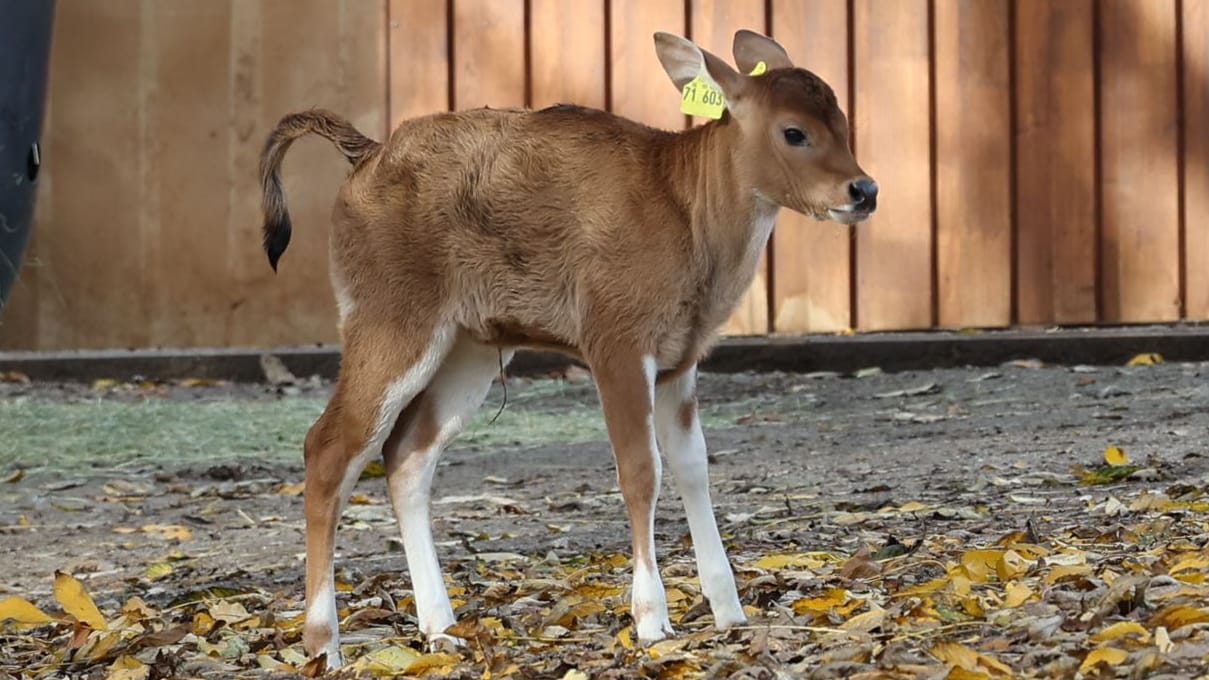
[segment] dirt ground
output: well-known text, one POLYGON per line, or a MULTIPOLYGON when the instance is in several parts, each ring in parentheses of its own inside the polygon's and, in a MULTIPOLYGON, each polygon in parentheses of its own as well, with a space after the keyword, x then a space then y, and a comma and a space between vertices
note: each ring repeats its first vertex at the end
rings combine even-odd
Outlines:
MULTIPOLYGON (((1194 634, 1204 622, 1184 621, 1174 644, 1203 646, 1149 660, 1136 637, 1118 645, 1129 657, 1099 664, 1088 636, 1112 621, 1141 620, 1151 647, 1160 603, 1143 603, 1084 621, 1111 588, 1120 565, 1160 546, 1206 555, 1206 503, 1195 504, 1209 485, 1209 364, 1164 364, 1130 367, 1061 367, 1021 362, 1000 367, 896 373, 702 375, 700 388, 716 508, 752 619, 749 630, 723 635, 710 632, 696 591, 686 523, 670 474, 666 475, 655 529, 665 576, 686 598, 672 618, 695 641, 659 656, 632 649, 619 630, 629 623, 621 596, 603 613, 544 618, 537 627, 509 622, 522 585, 498 601, 477 597, 493 583, 543 578, 628 553, 628 529, 590 379, 509 380, 507 405, 495 425, 487 422, 504 398, 497 383, 467 436, 445 454, 434 488, 434 533, 452 585, 465 589, 462 618, 496 616, 535 646, 523 657, 508 651, 444 659, 450 677, 564 677, 577 667, 589 677, 847 677, 944 677, 955 668, 993 678, 998 673, 988 654, 1019 675, 1058 676, 1146 672, 1184 678, 1209 652, 1194 634), (1121 539, 1112 560, 1089 549, 1091 572, 1070 586, 1076 604, 1051 596, 1068 581, 1044 582, 1057 562, 1017 548, 1030 565, 1017 581, 1040 578, 1023 623, 1062 613, 1068 646, 1051 649, 1016 624, 955 603, 953 618, 937 603, 936 625, 907 630, 895 593, 965 567, 976 593, 993 600, 1014 581, 1001 567, 980 585, 962 550, 1003 547, 1008 534, 1054 554, 1140 521, 1172 516, 1171 506, 1137 504, 1160 493, 1180 510, 1151 542, 1121 539), (1094 477, 1109 446, 1121 448, 1136 468, 1126 475, 1094 477), (892 611, 899 623, 844 627, 852 612, 892 611), (838 589, 863 606, 815 608, 814 602, 838 589), (842 646, 827 636, 831 629, 848 631, 842 646), (964 657, 939 643, 975 650, 964 657), (856 652, 828 653, 869 643, 856 652)), ((302 591, 301 437, 331 386, 318 380, 294 386, 209 384, 79 385, 0 383, 0 489, 1 595, 20 596, 50 613, 60 610, 51 590, 57 569, 80 578, 102 611, 115 613, 137 595, 170 627, 169 611, 187 610, 197 634, 197 602, 225 597, 272 609, 281 621, 298 614, 302 591), (215 460, 172 428, 213 406, 226 408, 228 422, 289 421, 243 450, 223 444, 223 424, 206 424, 215 460), (75 414, 108 405, 123 419, 73 419, 75 414), (125 421, 141 423, 134 435, 119 431, 125 421)), ((359 484, 338 536, 342 607, 374 609, 365 626, 345 625, 351 661, 385 631, 422 653, 407 604, 410 584, 383 481, 371 472, 359 484)), ((95 678, 114 673, 119 656, 99 654, 87 661, 63 649, 72 627, 61 621, 52 627, 0 629, 0 676, 65 670, 95 678)), ((268 674, 298 667, 296 624, 271 645, 189 656, 159 667, 147 644, 129 651, 155 678, 165 671, 202 677, 268 674)), ((624 587, 628 567, 619 561, 604 581, 624 587)))

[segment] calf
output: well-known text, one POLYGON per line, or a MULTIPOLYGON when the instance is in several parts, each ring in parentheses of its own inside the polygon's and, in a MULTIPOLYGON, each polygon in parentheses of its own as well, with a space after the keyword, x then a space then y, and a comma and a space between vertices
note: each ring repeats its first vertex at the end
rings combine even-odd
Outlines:
POLYGON ((381 454, 414 588, 419 628, 434 642, 455 622, 430 528, 430 488, 439 455, 482 402, 494 377, 519 346, 557 350, 587 362, 598 390, 633 537, 632 612, 638 638, 646 644, 672 633, 653 537, 654 510, 660 486, 662 449, 683 498, 702 587, 719 630, 746 620, 710 504, 705 443, 696 406, 696 366, 752 281, 779 207, 852 225, 874 211, 878 187, 860 168, 849 151, 847 124, 831 89, 814 74, 794 66, 781 46, 758 33, 739 31, 732 47, 739 71, 685 39, 661 32, 654 36, 658 58, 685 100, 715 105, 713 122, 680 132, 660 131, 603 111, 562 104, 541 110, 476 110, 432 115, 403 122, 382 145, 330 112, 312 111, 285 116, 270 136, 263 154, 264 247, 275 270, 292 233, 278 171, 291 141, 310 132, 331 140, 354 166, 334 203, 330 241, 331 277, 339 312, 343 357, 333 397, 305 438, 306 591, 305 650, 340 665, 333 568, 334 538, 341 511, 365 465, 381 454))

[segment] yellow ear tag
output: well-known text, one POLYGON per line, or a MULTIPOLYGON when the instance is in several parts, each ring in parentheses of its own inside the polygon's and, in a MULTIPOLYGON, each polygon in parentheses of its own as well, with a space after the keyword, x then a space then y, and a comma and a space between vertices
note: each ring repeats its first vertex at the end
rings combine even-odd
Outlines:
MULTIPOLYGON (((710 81, 705 78, 704 69, 693 80, 686 84, 682 91, 682 100, 681 111, 685 114, 713 119, 720 119, 725 108, 725 98, 721 91, 710 81)), ((761 75, 767 71, 767 64, 760 60, 748 75, 755 76, 761 75)))
POLYGON ((725 99, 721 90, 704 77, 704 69, 695 78, 685 85, 682 91, 682 98, 681 111, 685 114, 704 117, 716 120, 721 118, 725 107, 725 99))

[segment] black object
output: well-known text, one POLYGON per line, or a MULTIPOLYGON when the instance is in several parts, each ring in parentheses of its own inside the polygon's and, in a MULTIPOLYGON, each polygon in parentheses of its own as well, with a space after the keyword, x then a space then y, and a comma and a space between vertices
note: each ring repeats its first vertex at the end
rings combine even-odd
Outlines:
POLYGON ((0 0, 0 314, 15 281, 31 232, 37 178, 42 160, 39 145, 46 96, 54 5, 54 0, 0 0))

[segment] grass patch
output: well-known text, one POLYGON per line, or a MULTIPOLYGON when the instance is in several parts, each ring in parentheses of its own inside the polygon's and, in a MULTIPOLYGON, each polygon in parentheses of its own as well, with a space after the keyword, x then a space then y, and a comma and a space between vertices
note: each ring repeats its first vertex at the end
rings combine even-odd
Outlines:
MULTIPOLYGON (((144 464, 207 465, 238 461, 301 463, 301 447, 306 431, 325 408, 325 397, 301 397, 272 400, 220 399, 195 401, 154 399, 132 402, 103 399, 81 402, 66 402, 20 397, 0 402, 0 471, 14 467, 64 469, 84 465, 115 467, 144 464)), ((494 424, 490 422, 498 408, 500 395, 495 391, 451 448, 484 449, 604 441, 608 435, 595 397, 583 398, 583 389, 568 388, 552 381, 510 396, 507 407, 494 424)), ((732 415, 705 411, 701 417, 706 428, 728 426, 734 422, 732 415)))

